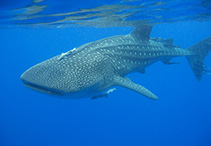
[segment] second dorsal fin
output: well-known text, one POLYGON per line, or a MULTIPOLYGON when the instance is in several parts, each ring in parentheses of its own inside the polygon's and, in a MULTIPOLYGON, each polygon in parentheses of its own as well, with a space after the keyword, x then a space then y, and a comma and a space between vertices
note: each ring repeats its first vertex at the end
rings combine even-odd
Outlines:
POLYGON ((137 26, 130 34, 131 36, 137 39, 149 39, 152 28, 152 26, 146 25, 140 25, 142 26, 137 26))

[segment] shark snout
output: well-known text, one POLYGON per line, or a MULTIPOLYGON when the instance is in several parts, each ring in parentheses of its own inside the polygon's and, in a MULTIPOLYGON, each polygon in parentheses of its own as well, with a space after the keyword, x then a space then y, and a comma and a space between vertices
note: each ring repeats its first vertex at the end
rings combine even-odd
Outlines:
POLYGON ((49 94, 58 95, 63 95, 61 91, 57 90, 57 89, 50 86, 51 85, 49 81, 50 81, 50 77, 45 75, 46 71, 44 69, 34 66, 36 67, 32 67, 23 73, 20 78, 25 86, 31 89, 41 92, 49 94))
POLYGON ((21 79, 24 85, 29 88, 34 90, 37 91, 49 94, 56 95, 64 95, 62 93, 50 88, 45 87, 32 83, 29 82, 23 79, 21 79))

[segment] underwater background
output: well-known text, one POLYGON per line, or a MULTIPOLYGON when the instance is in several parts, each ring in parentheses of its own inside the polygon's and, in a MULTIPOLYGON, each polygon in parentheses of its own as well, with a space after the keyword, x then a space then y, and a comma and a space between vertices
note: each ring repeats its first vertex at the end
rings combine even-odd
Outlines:
MULTIPOLYGON (((0 146, 36 146, 40 145, 59 146, 160 146, 211 146, 211 76, 208 74, 203 76, 201 82, 197 81, 188 64, 184 57, 174 58, 173 61, 181 64, 169 65, 165 65, 160 61, 146 68, 146 74, 135 73, 128 75, 131 80, 146 87, 158 96, 158 100, 151 100, 139 94, 124 88, 118 87, 116 91, 112 93, 106 98, 100 98, 92 101, 90 98, 78 99, 62 99, 34 91, 25 87, 20 79, 21 74, 30 67, 40 62, 67 51, 86 43, 115 35, 124 35, 129 33, 133 30, 135 23, 148 23, 154 25, 150 37, 155 38, 172 38, 175 44, 185 49, 206 38, 211 36, 211 1, 197 1, 189 0, 185 2, 181 1, 141 1, 137 0, 111 1, 91 1, 91 2, 80 0, 76 2, 72 1, 50 1, 36 0, 32 1, 22 0, 18 1, 8 0, 0 3, 0 69, 0 146)), ((211 54, 209 54, 204 61, 204 65, 211 66, 211 54)))

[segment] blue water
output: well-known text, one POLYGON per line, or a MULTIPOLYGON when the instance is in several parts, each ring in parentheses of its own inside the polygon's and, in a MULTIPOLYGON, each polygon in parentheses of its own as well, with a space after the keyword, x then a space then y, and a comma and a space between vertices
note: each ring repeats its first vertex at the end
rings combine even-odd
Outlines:
MULTIPOLYGON (((136 73, 128 75, 131 80, 148 88, 159 97, 159 100, 153 101, 130 90, 119 87, 106 98, 102 98, 94 100, 87 99, 71 100, 56 98, 52 96, 36 92, 25 87, 20 80, 20 76, 25 70, 34 65, 49 58, 67 51, 88 42, 114 35, 127 34, 134 28, 130 27, 112 27, 108 28, 82 27, 47 28, 43 27, 15 27, 12 20, 9 25, 13 28, 5 28, 6 22, 1 24, 5 26, 0 31, 0 92, 0 146, 43 146, 47 145, 52 146, 145 146, 211 146, 211 76, 209 75, 204 75, 201 82, 198 82, 192 72, 185 58, 182 57, 173 59, 174 62, 178 62, 181 64, 169 65, 165 65, 160 62, 154 64, 148 67, 145 74, 136 73)), ((172 38, 175 44, 185 49, 205 38, 211 36, 211 21, 187 21, 171 23, 160 23, 154 26, 150 37, 172 38)), ((205 60, 205 65, 211 66, 211 54, 209 54, 205 60)), ((16 5, 21 7, 19 2, 16 5)))

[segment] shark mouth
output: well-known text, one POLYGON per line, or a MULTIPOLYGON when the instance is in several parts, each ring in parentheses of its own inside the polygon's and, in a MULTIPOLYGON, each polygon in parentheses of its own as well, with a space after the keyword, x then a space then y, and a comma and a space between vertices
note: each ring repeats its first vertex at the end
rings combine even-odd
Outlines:
POLYGON ((45 87, 35 84, 32 83, 24 80, 22 80, 24 85, 25 85, 25 86, 37 91, 49 94, 56 95, 61 95, 59 96, 63 95, 61 92, 57 91, 54 89, 49 88, 45 87))

